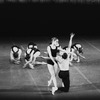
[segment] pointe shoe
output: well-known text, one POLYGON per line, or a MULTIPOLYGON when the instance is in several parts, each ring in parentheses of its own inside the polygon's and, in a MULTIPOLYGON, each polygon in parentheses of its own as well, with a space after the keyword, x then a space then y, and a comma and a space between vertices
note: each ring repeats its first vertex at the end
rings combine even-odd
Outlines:
POLYGON ((16 64, 20 64, 20 60, 15 60, 14 63, 16 64))
POLYGON ((52 95, 55 95, 55 91, 57 90, 57 87, 52 87, 52 95))
POLYGON ((64 87, 64 84, 62 82, 62 87, 64 87))
POLYGON ((25 68, 27 66, 25 65, 22 67, 25 68))
POLYGON ((51 81, 49 79, 48 84, 49 87, 51 85, 51 81))
POLYGON ((80 59, 79 59, 75 62, 80 62, 80 59))
POLYGON ((20 64, 20 62, 13 62, 16 64, 20 64))
POLYGON ((30 68, 33 69, 34 69, 34 66, 30 64, 30 68))

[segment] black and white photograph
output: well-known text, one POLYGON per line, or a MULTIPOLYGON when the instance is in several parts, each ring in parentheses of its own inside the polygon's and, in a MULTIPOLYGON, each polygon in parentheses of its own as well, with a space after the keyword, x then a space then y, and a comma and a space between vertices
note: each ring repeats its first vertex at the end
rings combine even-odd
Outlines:
POLYGON ((20 100, 39 100, 82 100, 100 100, 100 0, 0 0, 0 100, 6 100, 10 99, 15 100, 15 99, 20 100))

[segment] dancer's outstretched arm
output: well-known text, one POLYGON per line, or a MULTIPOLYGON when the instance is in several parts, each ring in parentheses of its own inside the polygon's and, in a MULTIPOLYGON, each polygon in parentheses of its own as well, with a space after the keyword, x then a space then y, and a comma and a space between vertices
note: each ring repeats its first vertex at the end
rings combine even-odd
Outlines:
POLYGON ((70 36, 70 38, 68 46, 69 51, 69 53, 72 45, 72 40, 75 34, 71 33, 70 36))

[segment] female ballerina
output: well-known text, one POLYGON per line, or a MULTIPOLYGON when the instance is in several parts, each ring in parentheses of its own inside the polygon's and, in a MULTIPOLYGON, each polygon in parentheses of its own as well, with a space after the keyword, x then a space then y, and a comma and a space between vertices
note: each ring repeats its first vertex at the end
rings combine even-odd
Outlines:
POLYGON ((49 59, 47 59, 47 65, 49 72, 51 76, 50 80, 48 82, 48 86, 50 86, 53 81, 54 87, 52 87, 52 94, 55 94, 53 93, 54 89, 55 91, 58 89, 57 86, 56 74, 57 72, 58 66, 57 62, 55 58, 56 58, 57 54, 59 51, 58 47, 59 49, 59 40, 55 37, 53 37, 51 42, 49 46, 47 46, 47 51, 49 59))

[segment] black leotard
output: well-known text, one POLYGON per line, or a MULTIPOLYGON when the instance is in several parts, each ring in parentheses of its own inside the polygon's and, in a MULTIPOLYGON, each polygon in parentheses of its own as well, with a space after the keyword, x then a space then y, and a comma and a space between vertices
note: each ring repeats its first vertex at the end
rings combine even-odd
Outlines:
POLYGON ((56 57, 58 52, 59 52, 58 48, 57 47, 54 49, 51 48, 51 45, 50 47, 51 51, 51 55, 54 57, 56 57))
MULTIPOLYGON (((51 55, 54 57, 56 57, 58 52, 59 52, 58 48, 57 47, 54 49, 51 48, 51 45, 50 47, 51 51, 51 55)), ((47 59, 47 63, 51 65, 54 65, 54 63, 51 59, 47 59)), ((57 63, 56 59, 55 62, 57 63)), ((48 56, 49 58, 49 55, 48 56)))
POLYGON ((31 48, 31 50, 28 54, 26 50, 26 55, 25 59, 28 61, 29 61, 31 53, 33 52, 31 51, 34 51, 33 56, 36 52, 41 51, 35 48, 31 48))

